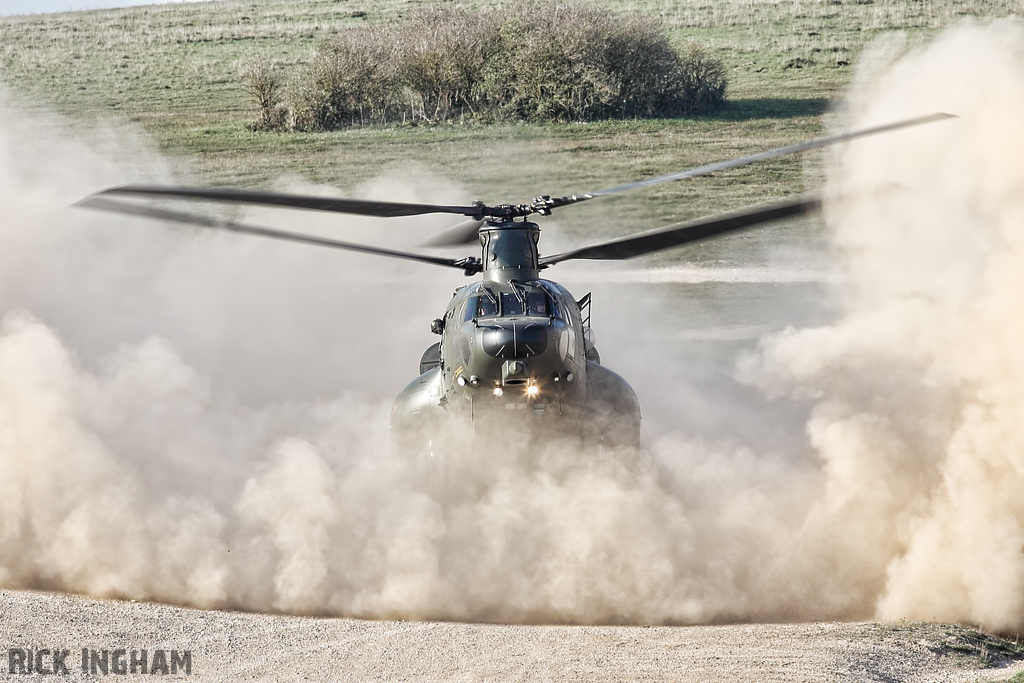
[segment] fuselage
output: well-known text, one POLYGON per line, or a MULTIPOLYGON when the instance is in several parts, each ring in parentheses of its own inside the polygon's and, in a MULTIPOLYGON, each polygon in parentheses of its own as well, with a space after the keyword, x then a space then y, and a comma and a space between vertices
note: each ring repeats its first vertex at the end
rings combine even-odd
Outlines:
POLYGON ((420 376, 406 387, 395 402, 391 428, 405 434, 434 430, 436 424, 449 424, 451 420, 470 422, 478 432, 481 425, 537 424, 558 425, 577 430, 601 411, 630 421, 629 433, 639 435, 639 406, 629 384, 600 365, 579 303, 565 287, 539 276, 537 245, 538 229, 536 224, 507 222, 487 225, 481 229, 483 280, 456 289, 442 317, 434 321, 433 328, 442 338, 423 355, 420 376), (600 375, 597 390, 587 391, 595 374, 600 375))
POLYGON ((508 405, 540 414, 549 411, 564 412, 567 403, 581 403, 586 390, 586 349, 580 308, 567 290, 552 281, 537 279, 532 281, 499 283, 485 281, 472 284, 457 291, 444 315, 439 367, 450 398, 449 408, 456 414, 467 408, 471 410, 511 410, 508 405))

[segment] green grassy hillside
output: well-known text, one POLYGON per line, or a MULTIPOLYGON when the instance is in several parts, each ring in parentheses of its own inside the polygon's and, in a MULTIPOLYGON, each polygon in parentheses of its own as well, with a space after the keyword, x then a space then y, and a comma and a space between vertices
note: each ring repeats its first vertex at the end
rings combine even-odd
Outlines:
MULTIPOLYGON (((864 46, 884 32, 901 29, 917 40, 971 16, 1003 16, 1020 10, 1020 0, 793 0, 778 2, 763 0, 602 0, 613 11, 650 13, 661 18, 678 45, 694 40, 707 46, 726 64, 730 79, 728 108, 716 115, 684 119, 549 125, 450 125, 354 129, 324 134, 253 133, 246 126, 256 116, 237 76, 242 62, 258 54, 292 66, 308 61, 320 39, 371 22, 390 22, 424 3, 419 0, 221 0, 212 2, 0 18, 0 80, 22 100, 87 121, 116 117, 138 123, 171 156, 187 159, 196 182, 261 186, 289 172, 346 190, 386 169, 416 162, 467 185, 475 197, 487 200, 524 200, 539 193, 562 194, 595 189, 808 138, 822 133, 822 116, 850 80, 864 46)), ((652 190, 596 206, 584 205, 563 217, 571 226, 607 218, 615 227, 600 223, 589 232, 610 234, 662 224, 804 190, 803 160, 791 157, 652 190)))

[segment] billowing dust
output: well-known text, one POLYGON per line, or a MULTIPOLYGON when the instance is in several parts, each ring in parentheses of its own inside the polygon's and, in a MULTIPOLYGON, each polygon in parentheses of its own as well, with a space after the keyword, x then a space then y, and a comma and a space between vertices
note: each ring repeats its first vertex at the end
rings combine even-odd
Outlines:
MULTIPOLYGON (((694 410, 679 387, 652 390, 657 362, 637 382, 648 419, 646 454, 630 468, 591 467, 556 443, 527 467, 482 448, 471 487, 423 487, 415 471, 387 453, 389 404, 432 339, 425 329, 462 276, 419 265, 183 229, 66 208, 92 190, 134 180, 185 182, 138 136, 121 128, 84 135, 5 103, 0 113, 0 584, 216 607, 385 618, 650 623, 855 618, 968 620, 998 630, 1024 627, 1024 112, 1024 31, 1006 24, 958 28, 889 60, 861 77, 840 113, 844 126, 866 126, 935 111, 957 112, 961 119, 853 143, 838 151, 826 185, 837 198, 827 208, 844 311, 828 326, 774 333, 732 359, 718 382, 762 394, 764 410, 792 407, 778 423, 724 402, 709 409, 708 422, 733 423, 744 438, 679 431, 672 415, 694 410)), ((447 222, 392 224, 251 210, 250 222, 408 245, 447 222)), ((409 201, 466 201, 463 191, 412 170, 354 190, 409 201)), ((671 334, 645 334, 619 358, 673 358, 671 334)), ((602 315, 607 330, 637 321, 607 306, 602 315)), ((281 188, 311 190, 289 180, 281 188)))

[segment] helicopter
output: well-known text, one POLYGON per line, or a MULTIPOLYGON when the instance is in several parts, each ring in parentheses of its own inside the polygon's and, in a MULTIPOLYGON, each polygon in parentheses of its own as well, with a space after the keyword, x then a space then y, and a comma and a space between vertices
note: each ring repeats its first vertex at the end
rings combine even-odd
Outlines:
POLYGON ((436 465, 468 438, 485 439, 497 434, 511 434, 524 443, 540 434, 568 436, 602 449, 637 449, 640 444, 641 411, 639 399, 627 381, 602 364, 590 325, 590 293, 577 300, 564 286, 541 276, 542 271, 566 260, 625 260, 819 210, 822 198, 808 194, 777 203, 751 207, 595 243, 552 255, 542 255, 539 249, 540 225, 528 219, 585 201, 706 174, 824 146, 949 118, 952 114, 932 114, 807 141, 592 192, 558 197, 543 194, 524 204, 486 204, 477 200, 467 207, 334 198, 235 189, 128 184, 99 191, 75 204, 86 208, 408 260, 462 270, 466 276, 481 275, 479 280, 456 289, 443 314, 431 321, 431 331, 441 337, 421 355, 418 375, 400 392, 393 405, 390 424, 393 448, 436 465), (401 217, 437 213, 461 215, 469 219, 432 237, 420 246, 431 248, 480 244, 480 257, 446 258, 265 228, 123 199, 136 197, 262 205, 378 217, 401 217))

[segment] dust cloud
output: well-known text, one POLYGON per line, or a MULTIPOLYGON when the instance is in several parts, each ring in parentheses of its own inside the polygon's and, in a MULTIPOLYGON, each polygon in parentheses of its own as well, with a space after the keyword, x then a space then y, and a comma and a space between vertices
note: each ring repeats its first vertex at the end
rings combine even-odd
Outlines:
MULTIPOLYGON (((772 333, 732 359, 714 381, 761 397, 747 406, 701 404, 683 388, 650 389, 664 368, 634 366, 649 428, 645 454, 630 467, 593 467, 555 442, 525 466, 483 451, 466 486, 438 490, 387 451, 390 402, 431 340, 425 328, 462 276, 421 266, 189 230, 66 208, 89 192, 124 181, 187 181, 187 172, 160 158, 143 136, 121 128, 70 134, 59 120, 27 115, 5 94, 0 105, 0 569, 0 584, 223 608, 387 618, 589 623, 661 623, 872 618, 965 620, 1004 631, 1024 628, 1024 317, 1019 303, 1024 281, 1024 32, 1015 24, 960 27, 917 49, 879 49, 838 114, 844 126, 866 126, 938 110, 958 113, 961 119, 854 143, 837 151, 826 182, 841 312, 831 324, 772 333), (710 423, 735 424, 734 433, 679 432, 672 412, 697 411, 710 423)), ((409 201, 465 201, 464 190, 415 171, 378 180, 357 192, 409 201)), ((252 210, 250 222, 356 238, 372 236, 374 223, 252 210)), ((373 241, 410 244, 444 223, 403 223, 373 241)), ((672 358, 673 336, 649 334, 643 357, 672 358)), ((655 303, 635 302, 608 330, 645 318, 655 303)))
POLYGON ((796 330, 763 341, 759 357, 744 361, 752 377, 766 390, 816 403, 806 429, 828 478, 806 529, 841 538, 837 550, 879 588, 870 598, 878 617, 971 621, 993 628, 1018 631, 1024 626, 1024 364, 1020 294, 1024 277, 1024 171, 1018 161, 1024 149, 1024 133, 1016 123, 1024 113, 1024 33, 1017 23, 953 29, 855 87, 843 114, 859 126, 923 111, 947 111, 962 115, 958 121, 852 145, 843 151, 828 183, 839 198, 826 209, 850 281, 844 292, 848 313, 836 324, 818 329, 796 330))

